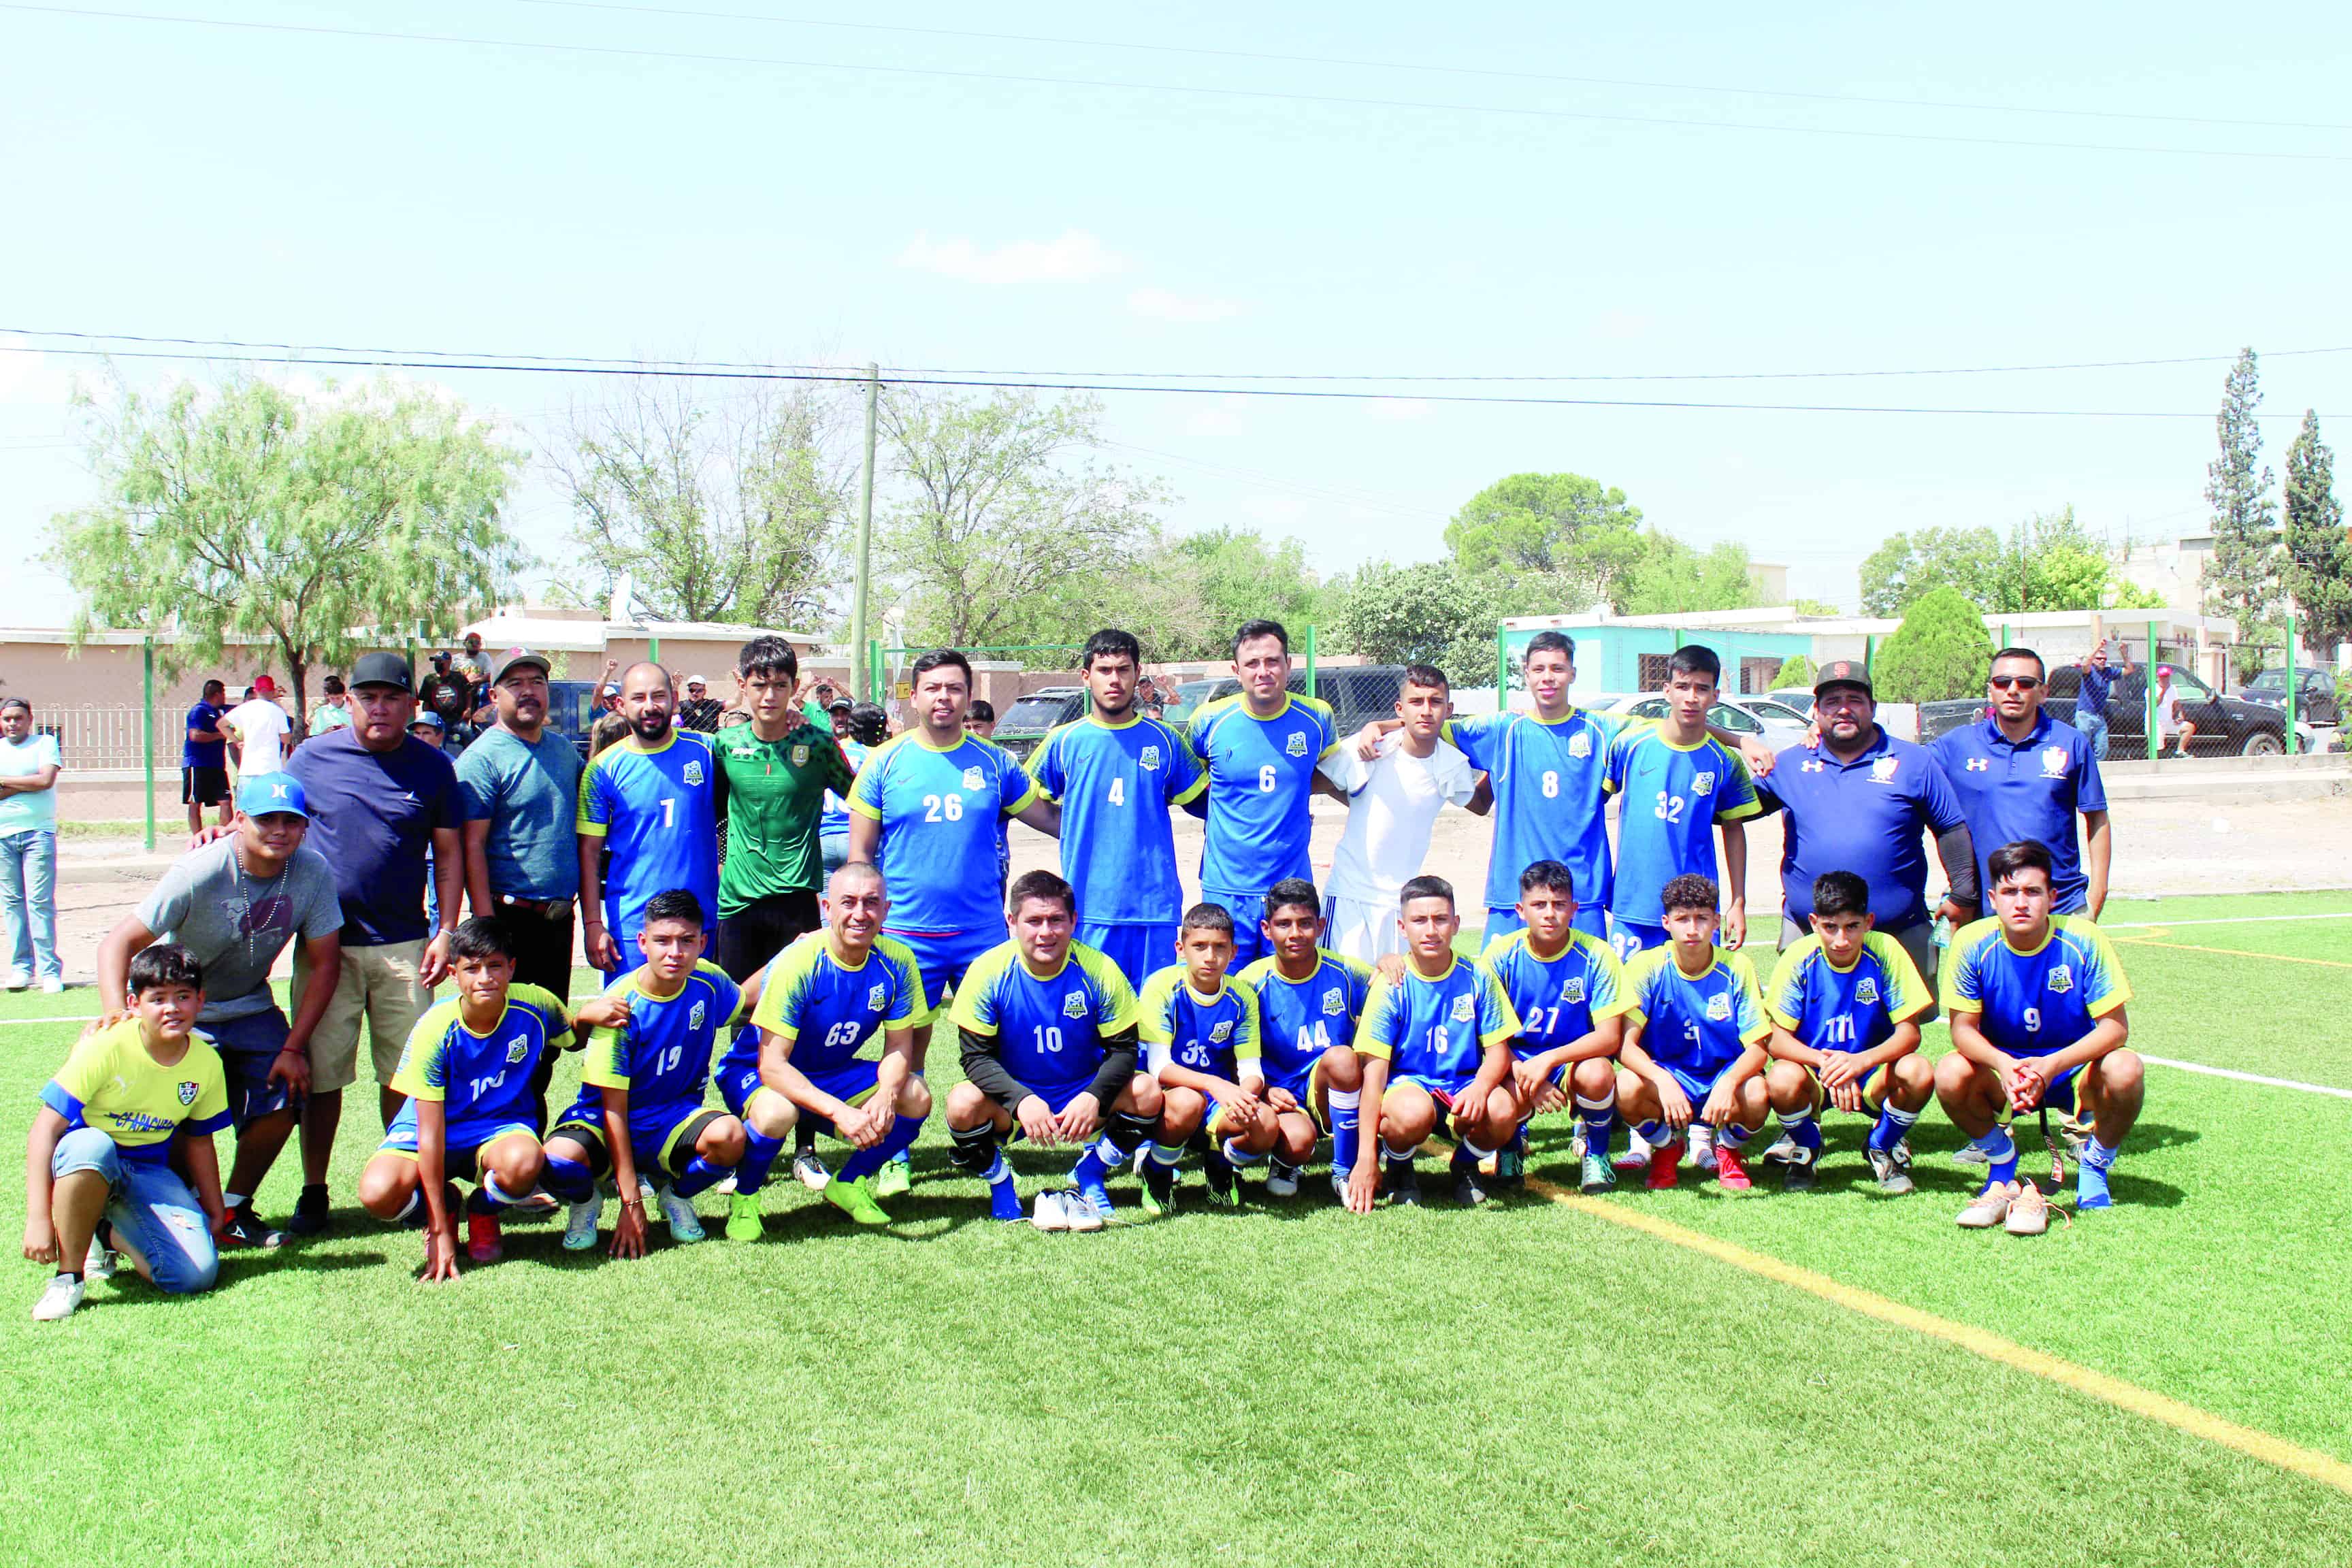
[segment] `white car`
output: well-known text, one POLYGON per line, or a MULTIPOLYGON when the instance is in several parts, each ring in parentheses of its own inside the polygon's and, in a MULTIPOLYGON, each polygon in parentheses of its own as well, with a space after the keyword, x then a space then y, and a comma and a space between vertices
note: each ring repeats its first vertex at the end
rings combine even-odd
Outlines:
MULTIPOLYGON (((1810 727, 1810 719, 1783 703, 1766 698, 1740 696, 1721 696, 1708 711, 1708 723, 1738 735, 1758 737, 1776 752, 1801 742, 1810 727)), ((1661 692, 1612 698, 1599 704, 1599 710, 1617 711, 1645 719, 1663 719, 1669 710, 1668 699, 1661 692)))

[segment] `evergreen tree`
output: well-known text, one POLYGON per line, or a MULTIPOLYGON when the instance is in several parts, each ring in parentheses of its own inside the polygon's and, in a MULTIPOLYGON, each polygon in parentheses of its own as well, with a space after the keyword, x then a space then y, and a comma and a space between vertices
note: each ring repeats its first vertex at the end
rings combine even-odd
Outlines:
POLYGON ((1879 649, 1872 672, 1874 690, 1881 701, 1927 702, 1969 696, 1983 691, 1992 652, 1982 616, 1977 606, 1956 588, 1946 586, 1931 590, 1912 604, 1896 630, 1879 649))
POLYGON ((2211 510, 2214 553, 2205 574, 2206 612, 2232 617, 2242 633, 2270 620, 2277 607, 2281 551, 2268 468, 2258 468, 2261 441, 2255 411, 2260 400, 2256 355, 2251 348, 2243 349, 2227 379, 2223 404, 2217 418, 2221 454, 2210 466, 2205 495, 2211 510))
POLYGON ((2347 533, 2342 505, 2333 491, 2333 449, 2321 442, 2315 412, 2308 411, 2286 458, 2284 490, 2285 582, 2302 616, 2302 641, 2323 658, 2332 658, 2336 644, 2352 639, 2352 536, 2347 533))

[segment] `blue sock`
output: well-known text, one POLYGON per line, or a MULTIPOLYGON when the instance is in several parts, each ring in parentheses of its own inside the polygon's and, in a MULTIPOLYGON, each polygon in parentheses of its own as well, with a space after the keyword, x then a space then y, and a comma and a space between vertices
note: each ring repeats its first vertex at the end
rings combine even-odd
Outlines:
POLYGON ((922 1125, 922 1119, 900 1115, 894 1120, 891 1131, 880 1144, 854 1152, 839 1168, 836 1179, 854 1182, 877 1172, 886 1163, 915 1142, 922 1125))
POLYGON ((689 1199, 715 1184, 730 1171, 732 1167, 716 1163, 698 1154, 691 1158, 685 1173, 677 1178, 672 1186, 673 1194, 682 1199, 689 1199))
POLYGON ((2084 1144, 2077 1173, 2077 1208, 2112 1206, 2112 1198, 2108 1181, 2109 1170, 2120 1150, 2099 1143, 2095 1137, 2084 1144))
POLYGON ((1071 1181, 1083 1191, 1104 1185, 1108 1173, 1105 1163, 1090 1146, 1077 1160, 1071 1172, 1071 1181))
POLYGON ((1228 1139, 1223 1144, 1222 1152, 1227 1162, 1236 1167, 1245 1166, 1255 1163, 1264 1156, 1241 1149, 1234 1140, 1228 1139))
POLYGON ((1328 1095, 1328 1109, 1331 1126, 1333 1171, 1343 1174, 1353 1171, 1359 1152, 1360 1092, 1332 1090, 1328 1095))
MULTIPOLYGON (((1754 1130, 1744 1128, 1735 1123, 1720 1130, 1717 1134, 1717 1146, 1738 1150, 1754 1136, 1754 1130)), ((1815 1128, 1815 1138, 1819 1137, 1818 1128, 1815 1128)))
POLYGON ((1808 1110, 1803 1111, 1780 1113, 1779 1119, 1782 1129, 1794 1143, 1818 1156, 1823 1146, 1823 1136, 1814 1111, 1808 1110))
POLYGON ((1587 1153, 1606 1158, 1616 1121, 1614 1099, 1599 1101, 1579 1097, 1576 1100, 1576 1109, 1584 1130, 1587 1153))
POLYGON ((1891 1153, 1897 1143, 1904 1139, 1918 1119, 1919 1112, 1899 1110, 1889 1102, 1882 1110, 1868 1138, 1868 1147, 1883 1153, 1891 1153))
POLYGON ((989 1188, 992 1218, 1003 1221, 1016 1221, 1024 1217, 1013 1173, 1000 1152, 982 1177, 989 1188))
POLYGON ((494 1215, 504 1206, 503 1203, 490 1194, 488 1180, 478 1185, 466 1200, 465 1208, 468 1215, 494 1215))
POLYGON ((594 1193, 593 1176, 586 1163, 551 1154, 546 1160, 542 1184, 551 1193, 568 1203, 586 1202, 594 1193))
POLYGON ((1666 1146, 1675 1141, 1667 1124, 1662 1121, 1646 1121, 1636 1125, 1635 1131, 1654 1149, 1666 1146))
POLYGON ((1986 1191, 1994 1185, 2013 1181, 2016 1177, 2018 1159, 2016 1147, 2006 1129, 1997 1128, 1988 1137, 1989 1141, 1979 1141, 1989 1156, 1989 1171, 1986 1191))
POLYGON ((753 1195, 762 1188, 784 1146, 783 1140, 765 1136, 747 1127, 746 1152, 736 1168, 738 1195, 753 1195))

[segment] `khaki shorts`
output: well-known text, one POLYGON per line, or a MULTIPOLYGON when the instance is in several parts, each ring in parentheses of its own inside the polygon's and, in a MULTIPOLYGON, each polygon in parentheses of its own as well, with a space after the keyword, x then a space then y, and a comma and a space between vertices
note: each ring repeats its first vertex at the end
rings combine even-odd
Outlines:
MULTIPOLYGON (((310 1040, 311 1090, 320 1093, 339 1091, 354 1084, 362 1020, 366 1019, 374 1073, 380 1085, 390 1086, 410 1033, 431 1003, 431 994, 418 981, 418 968, 426 942, 422 941, 372 946, 342 946, 337 989, 310 1040)), ((308 958, 298 945, 295 964, 296 995, 307 982, 308 958)))
MULTIPOLYGON (((1939 1016, 1937 955, 1933 944, 1933 919, 1888 933, 1903 948, 1919 972, 1932 1005, 1912 1020, 1923 1026, 1939 1016)), ((1779 947, 1782 952, 1811 933, 1810 924, 1801 925, 1784 915, 1781 922, 1779 947)))

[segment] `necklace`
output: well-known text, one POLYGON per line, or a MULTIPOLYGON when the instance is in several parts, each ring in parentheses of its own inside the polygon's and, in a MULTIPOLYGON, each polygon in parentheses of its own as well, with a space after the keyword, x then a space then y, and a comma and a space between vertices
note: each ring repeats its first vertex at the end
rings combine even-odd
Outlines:
MULTIPOLYGON (((247 874, 244 867, 241 850, 233 847, 231 857, 239 906, 240 922, 248 965, 254 963, 257 958, 254 915, 256 905, 247 874)), ((260 901, 265 906, 279 894, 290 868, 291 859, 289 856, 270 881, 260 901)))

